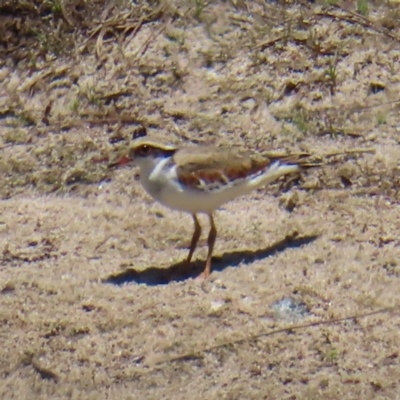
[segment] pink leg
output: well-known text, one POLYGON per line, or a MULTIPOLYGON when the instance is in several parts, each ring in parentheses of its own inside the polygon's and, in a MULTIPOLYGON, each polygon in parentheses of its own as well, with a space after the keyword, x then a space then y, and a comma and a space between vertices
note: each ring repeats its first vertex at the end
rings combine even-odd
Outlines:
POLYGON ((187 259, 186 264, 187 262, 187 268, 189 267, 192 257, 197 245, 199 239, 201 234, 201 227, 197 218, 196 213, 192 215, 194 222, 194 231, 191 242, 190 249, 187 259))
POLYGON ((208 252, 207 259, 204 271, 200 274, 198 278, 207 278, 210 276, 211 270, 211 264, 213 251, 217 235, 217 232, 212 214, 209 214, 210 226, 210 230, 208 238, 208 252))

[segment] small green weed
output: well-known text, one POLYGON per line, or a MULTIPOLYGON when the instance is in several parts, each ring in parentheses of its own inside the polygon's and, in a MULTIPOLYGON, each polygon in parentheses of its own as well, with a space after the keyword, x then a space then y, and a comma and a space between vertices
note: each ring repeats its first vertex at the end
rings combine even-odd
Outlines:
POLYGON ((369 11, 369 7, 368 2, 367 0, 357 0, 357 12, 360 14, 365 16, 368 15, 369 11))

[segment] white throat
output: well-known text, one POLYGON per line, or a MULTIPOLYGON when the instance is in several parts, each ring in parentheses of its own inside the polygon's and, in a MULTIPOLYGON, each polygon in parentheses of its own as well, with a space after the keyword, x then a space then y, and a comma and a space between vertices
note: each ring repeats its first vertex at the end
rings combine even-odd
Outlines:
POLYGON ((148 193, 153 197, 158 200, 165 184, 167 180, 168 181, 170 169, 165 167, 170 161, 172 157, 158 157, 156 158, 150 157, 146 158, 141 158, 134 163, 140 168, 140 179, 143 186, 148 193))

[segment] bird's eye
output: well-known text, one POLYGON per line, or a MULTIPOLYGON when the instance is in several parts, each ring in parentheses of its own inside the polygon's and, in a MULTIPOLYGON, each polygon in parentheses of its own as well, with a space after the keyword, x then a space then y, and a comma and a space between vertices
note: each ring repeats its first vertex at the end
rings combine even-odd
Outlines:
POLYGON ((150 150, 150 146, 146 145, 144 145, 140 147, 139 153, 143 156, 145 156, 149 154, 150 150))

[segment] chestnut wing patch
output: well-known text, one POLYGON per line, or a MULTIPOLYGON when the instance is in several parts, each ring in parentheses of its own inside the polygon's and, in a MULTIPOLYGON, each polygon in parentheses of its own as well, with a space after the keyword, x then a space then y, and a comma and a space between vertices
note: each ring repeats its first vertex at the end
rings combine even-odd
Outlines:
POLYGON ((210 192, 222 190, 226 187, 238 184, 247 178, 252 178, 263 173, 267 170, 271 163, 269 158, 253 155, 229 149, 219 149, 216 152, 215 148, 202 148, 202 152, 197 151, 195 154, 180 154, 175 161, 177 164, 177 178, 180 183, 193 189, 210 192))

